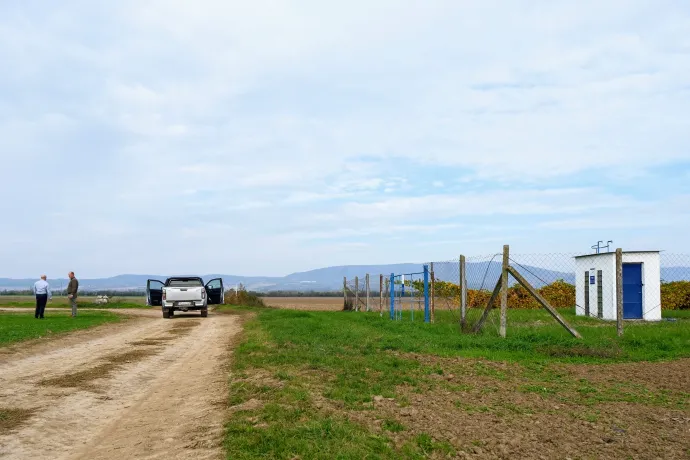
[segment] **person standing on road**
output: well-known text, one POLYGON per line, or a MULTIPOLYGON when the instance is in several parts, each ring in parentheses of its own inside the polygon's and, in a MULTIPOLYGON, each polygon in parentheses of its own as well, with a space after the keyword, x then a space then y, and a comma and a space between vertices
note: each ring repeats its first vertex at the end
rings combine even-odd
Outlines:
POLYGON ((72 312, 71 316, 76 318, 77 312, 77 295, 78 287, 79 283, 75 276, 74 272, 69 272, 68 276, 70 280, 67 289, 68 298, 70 302, 72 312))
POLYGON ((44 319, 44 313, 48 300, 52 299, 52 293, 49 284, 46 280, 47 279, 46 275, 42 275, 40 280, 37 281, 34 285, 34 291, 36 298, 36 303, 35 318, 40 319, 44 319))

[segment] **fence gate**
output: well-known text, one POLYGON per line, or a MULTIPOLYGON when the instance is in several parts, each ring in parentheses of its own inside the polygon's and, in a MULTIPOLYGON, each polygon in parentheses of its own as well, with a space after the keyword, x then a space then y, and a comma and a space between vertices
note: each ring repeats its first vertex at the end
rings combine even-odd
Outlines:
POLYGON ((390 300, 389 304, 390 308, 390 318, 393 320, 402 320, 404 311, 409 311, 410 315, 410 320, 414 321, 415 310, 420 310, 423 308, 425 322, 430 322, 429 271, 428 265, 423 265, 423 272, 403 274, 391 274, 389 292, 390 300))

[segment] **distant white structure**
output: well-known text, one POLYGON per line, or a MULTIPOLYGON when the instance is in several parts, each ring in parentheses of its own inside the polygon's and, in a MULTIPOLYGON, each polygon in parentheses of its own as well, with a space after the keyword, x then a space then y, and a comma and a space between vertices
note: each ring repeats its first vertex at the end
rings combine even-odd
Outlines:
MULTIPOLYGON (((624 251, 622 255, 623 269, 623 319, 635 319, 649 321, 661 321, 661 280, 659 251, 624 251)), ((608 320, 617 320, 616 265, 614 251, 605 253, 576 256, 576 315, 581 316, 590 316, 608 320)))

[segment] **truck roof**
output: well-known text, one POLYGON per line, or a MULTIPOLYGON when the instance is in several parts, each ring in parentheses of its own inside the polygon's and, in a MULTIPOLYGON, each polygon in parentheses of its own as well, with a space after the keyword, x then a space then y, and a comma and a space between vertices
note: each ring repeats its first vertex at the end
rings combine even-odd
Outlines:
POLYGON ((201 277, 187 276, 174 276, 172 277, 168 277, 165 282, 166 286, 172 280, 179 280, 184 281, 195 280, 199 280, 203 285, 203 280, 201 277))

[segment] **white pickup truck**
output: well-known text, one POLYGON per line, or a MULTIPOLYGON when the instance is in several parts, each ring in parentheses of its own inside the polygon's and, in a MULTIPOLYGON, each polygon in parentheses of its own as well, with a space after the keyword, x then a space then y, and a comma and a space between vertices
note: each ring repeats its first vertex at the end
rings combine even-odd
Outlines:
POLYGON ((224 291, 222 278, 213 279, 205 284, 201 277, 170 277, 164 282, 151 279, 147 281, 147 306, 161 306, 164 318, 172 318, 176 310, 181 311, 200 310, 202 318, 208 316, 208 305, 224 304, 224 291))

